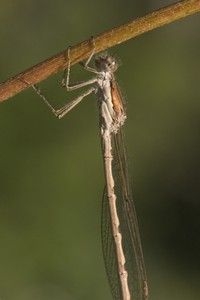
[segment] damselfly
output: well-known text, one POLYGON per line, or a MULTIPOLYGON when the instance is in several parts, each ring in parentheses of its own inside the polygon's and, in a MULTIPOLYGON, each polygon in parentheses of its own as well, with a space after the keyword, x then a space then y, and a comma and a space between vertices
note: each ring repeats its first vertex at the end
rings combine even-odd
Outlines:
POLYGON ((106 185, 103 196, 102 207, 102 239, 103 253, 106 270, 112 293, 114 299, 123 300, 146 300, 148 296, 147 282, 142 250, 135 208, 131 193, 128 176, 126 156, 123 140, 123 134, 121 129, 126 119, 126 114, 120 91, 115 79, 114 74, 118 67, 116 60, 105 53, 95 57, 95 68, 88 66, 94 53, 92 52, 86 63, 82 64, 85 69, 97 75, 88 81, 79 83, 75 85, 69 85, 70 67, 70 50, 68 50, 68 66, 62 85, 66 87, 68 91, 74 90, 89 85, 93 85, 78 97, 59 109, 55 109, 37 87, 33 86, 34 89, 57 117, 61 118, 65 115, 88 95, 92 93, 97 95, 100 119, 100 130, 106 185))

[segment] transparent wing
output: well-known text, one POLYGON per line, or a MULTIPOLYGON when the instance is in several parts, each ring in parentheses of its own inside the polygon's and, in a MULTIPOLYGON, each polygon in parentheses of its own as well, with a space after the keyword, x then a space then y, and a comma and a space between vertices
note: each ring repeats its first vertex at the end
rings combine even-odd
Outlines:
MULTIPOLYGON (((113 175, 115 183, 115 193, 117 197, 117 209, 120 222, 120 229, 122 236, 122 244, 126 260, 126 264, 125 266, 128 273, 128 283, 131 295, 131 299, 136 300, 147 300, 148 295, 146 274, 142 250, 135 207, 132 197, 128 178, 127 163, 125 149, 123 142, 123 134, 121 130, 117 134, 113 134, 112 138, 113 160, 112 164, 113 170, 113 175)), ((120 284, 118 274, 117 259, 115 253, 115 245, 112 233, 112 229, 106 187, 103 194, 102 209, 102 221, 101 225, 103 254, 107 274, 113 297, 115 300, 122 300, 120 284)))

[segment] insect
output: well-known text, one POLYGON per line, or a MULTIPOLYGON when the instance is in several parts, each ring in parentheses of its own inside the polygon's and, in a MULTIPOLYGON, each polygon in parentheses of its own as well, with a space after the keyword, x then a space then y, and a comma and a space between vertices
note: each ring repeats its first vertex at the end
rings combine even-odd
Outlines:
POLYGON ((146 300, 148 296, 147 280, 140 238, 136 213, 129 183, 127 167, 126 153, 123 141, 123 136, 122 127, 127 117, 121 93, 115 78, 114 73, 118 67, 117 61, 111 56, 107 54, 101 54, 95 57, 94 62, 95 67, 88 66, 95 52, 93 51, 86 62, 81 65, 88 71, 95 74, 93 78, 87 81, 72 85, 69 84, 70 70, 70 47, 68 53, 68 66, 61 84, 69 91, 81 88, 87 86, 91 86, 79 96, 59 109, 55 109, 41 92, 34 84, 33 88, 48 106, 54 114, 59 119, 63 117, 87 96, 94 93, 97 97, 99 112, 99 122, 101 141, 105 178, 105 186, 102 203, 102 220, 101 224, 103 253, 106 270, 113 297, 113 299, 124 300, 146 300))

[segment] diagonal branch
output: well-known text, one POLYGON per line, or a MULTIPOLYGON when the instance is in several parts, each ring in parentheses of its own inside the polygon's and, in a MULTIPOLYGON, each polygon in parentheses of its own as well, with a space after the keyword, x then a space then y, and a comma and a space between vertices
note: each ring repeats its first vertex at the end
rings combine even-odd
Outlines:
MULTIPOLYGON (((185 0, 158 10, 146 15, 146 16, 136 19, 125 24, 102 33, 93 38, 95 45, 95 53, 97 53, 121 43, 151 30, 185 17, 200 11, 200 0, 185 0)), ((30 86, 39 82, 45 79, 63 69, 66 68, 68 61, 66 53, 67 49, 28 69, 0 84, 0 102, 4 101, 22 91, 30 86)), ((71 65, 75 64, 87 58, 92 51, 91 38, 72 47, 70 53, 70 59, 71 65)))

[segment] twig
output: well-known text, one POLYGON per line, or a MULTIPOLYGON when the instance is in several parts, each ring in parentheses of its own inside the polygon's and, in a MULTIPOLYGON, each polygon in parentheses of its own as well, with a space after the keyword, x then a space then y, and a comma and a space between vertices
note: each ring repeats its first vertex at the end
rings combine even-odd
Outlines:
MULTIPOLYGON (((185 0, 158 10, 118 27, 112 29, 100 34, 93 38, 95 45, 95 53, 99 52, 114 46, 151 30, 185 17, 200 11, 200 0, 185 0)), ((0 84, 0 102, 4 101, 22 91, 30 86, 39 82, 45 79, 63 69, 66 68, 68 62, 66 54, 67 48, 65 50, 28 69, 0 84)), ((71 65, 75 64, 87 58, 91 52, 92 49, 91 44, 91 39, 80 43, 72 47, 70 53, 70 57, 71 65)))

